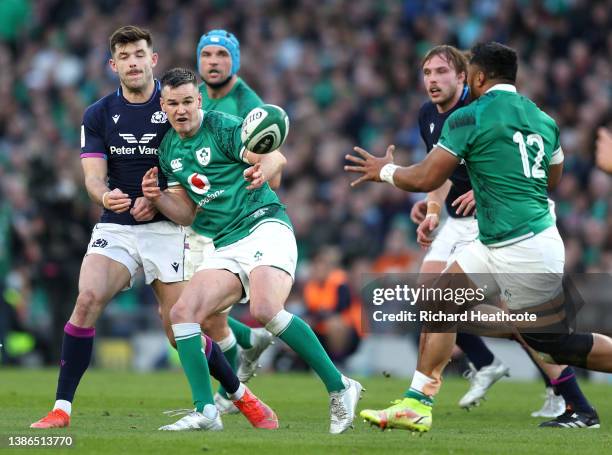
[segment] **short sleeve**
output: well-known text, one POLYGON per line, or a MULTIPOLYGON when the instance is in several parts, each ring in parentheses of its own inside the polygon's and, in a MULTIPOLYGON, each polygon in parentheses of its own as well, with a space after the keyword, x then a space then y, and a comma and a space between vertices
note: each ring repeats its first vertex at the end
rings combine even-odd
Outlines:
POLYGON ((104 126, 97 113, 97 109, 92 106, 85 111, 81 128, 81 158, 102 158, 107 159, 108 157, 103 134, 104 126))
POLYGON ((238 117, 216 111, 206 111, 204 119, 204 123, 206 127, 212 134, 221 152, 234 161, 244 162, 244 155, 246 150, 243 146, 241 138, 241 133, 242 119, 238 117))
POLYGON ((471 106, 467 106, 456 111, 448 118, 444 124, 440 138, 436 146, 441 147, 457 157, 464 159, 468 157, 472 137, 476 127, 476 118, 474 110, 471 106))

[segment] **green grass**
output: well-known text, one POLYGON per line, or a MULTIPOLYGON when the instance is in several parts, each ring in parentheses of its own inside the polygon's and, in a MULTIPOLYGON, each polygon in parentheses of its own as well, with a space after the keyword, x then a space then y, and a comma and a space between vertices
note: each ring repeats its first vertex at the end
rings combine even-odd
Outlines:
MULTIPOLYGON (((584 390, 598 408, 604 427, 599 430, 560 430, 536 428, 538 420, 530 417, 530 412, 541 405, 543 388, 539 383, 516 383, 506 380, 496 385, 483 405, 469 413, 458 408, 456 403, 468 384, 462 379, 447 379, 434 407, 434 428, 423 437, 399 430, 381 432, 356 419, 354 430, 338 436, 328 435, 328 411, 327 396, 322 385, 311 375, 263 375, 252 380, 252 389, 276 410, 282 424, 279 431, 254 431, 240 415, 224 417, 225 431, 217 433, 196 432, 178 433, 158 432, 157 427, 175 420, 162 415, 163 410, 190 407, 189 392, 185 378, 179 371, 145 374, 92 370, 87 373, 78 391, 71 428, 48 433, 29 429, 29 424, 45 414, 53 402, 57 374, 55 370, 22 370, 2 369, 0 373, 0 445, 5 447, 8 435, 71 435, 75 441, 75 448, 62 450, 53 448, 39 449, 38 453, 145 454, 240 454, 293 455, 317 453, 342 454, 435 454, 439 453, 460 454, 515 454, 610 453, 612 445, 612 395, 609 385, 583 383, 584 390)), ((386 407, 389 401, 401 395, 407 381, 391 378, 376 377, 362 380, 367 392, 359 407, 386 407)), ((28 449, 0 449, 0 452, 31 453, 28 449)))

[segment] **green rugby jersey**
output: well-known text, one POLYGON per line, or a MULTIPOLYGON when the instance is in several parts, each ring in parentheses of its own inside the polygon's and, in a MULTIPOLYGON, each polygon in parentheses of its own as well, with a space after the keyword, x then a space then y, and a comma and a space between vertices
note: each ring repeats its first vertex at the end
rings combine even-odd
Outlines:
POLYGON ((165 136, 159 148, 160 167, 168 180, 168 187, 181 184, 202 213, 197 217, 192 227, 198 233, 212 238, 216 248, 229 245, 247 236, 262 222, 277 221, 291 228, 291 223, 275 192, 271 190, 267 183, 257 190, 245 190, 249 183, 244 180, 243 171, 251 165, 243 161, 244 149, 240 138, 242 118, 215 111, 204 111, 202 123, 195 136, 183 139, 172 129, 165 136))
MULTIPOLYGON (((253 109, 264 104, 257 94, 239 77, 236 82, 228 94, 221 98, 213 99, 209 98, 205 83, 200 84, 199 89, 202 96, 202 109, 205 111, 217 111, 243 118, 253 109)), ((192 227, 193 230, 199 234, 208 237, 213 237, 200 228, 206 224, 204 218, 206 215, 206 211, 198 211, 192 227)))
POLYGON ((236 82, 228 94, 221 98, 215 99, 209 98, 206 88, 206 84, 202 83, 199 87, 200 92, 202 96, 202 108, 206 111, 214 110, 237 116, 243 118, 253 109, 264 104, 260 97, 240 78, 238 77, 236 82))
POLYGON ((438 146, 465 160, 476 200, 477 216, 481 242, 492 247, 507 245, 532 236, 555 224, 548 208, 548 171, 552 157, 561 152, 559 141, 559 130, 554 120, 527 98, 517 93, 513 85, 498 84, 471 104, 456 111, 445 122, 438 146))

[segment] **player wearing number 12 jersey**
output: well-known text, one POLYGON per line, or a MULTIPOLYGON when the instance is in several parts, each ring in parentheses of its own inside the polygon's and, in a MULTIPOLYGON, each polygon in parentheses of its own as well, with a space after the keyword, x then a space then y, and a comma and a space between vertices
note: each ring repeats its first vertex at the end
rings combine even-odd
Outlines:
MULTIPOLYGON (((477 44, 473 49, 468 74, 470 90, 476 101, 452 114, 445 124, 438 144, 422 162, 410 167, 399 167, 392 163, 392 145, 384 158, 376 158, 357 147, 360 157, 346 156, 355 165, 345 166, 345 170, 363 174, 353 185, 363 181, 385 181, 407 191, 430 191, 443 183, 463 158, 466 162, 478 209, 479 240, 468 246, 445 271, 438 284, 452 286, 457 278, 465 284, 465 273, 478 284, 478 274, 487 274, 493 277, 496 291, 502 295, 511 311, 522 311, 550 303, 562 293, 562 280, 564 261, 564 246, 548 206, 547 191, 558 183, 562 170, 563 154, 559 145, 559 131, 554 121, 527 98, 516 92, 517 57, 515 51, 498 43, 477 44)), ((417 366, 410 389, 403 400, 388 409, 362 411, 361 416, 384 428, 392 418, 396 427, 416 431, 427 431, 431 428, 433 399, 441 384, 432 373, 443 369, 450 359, 455 339, 455 333, 427 333, 420 346, 417 366)), ((552 333, 521 333, 525 341, 535 350, 546 355, 549 360, 560 365, 569 364, 607 372, 612 371, 612 339, 601 334, 556 332, 552 333)), ((583 396, 576 396, 574 406, 555 419, 541 425, 580 428, 599 428, 598 415, 583 396)), ((562 378, 571 383, 572 376, 562 378)))
MULTIPOLYGON (((426 199, 415 204, 411 212, 412 221, 420 223, 417 229, 417 238, 420 244, 429 248, 420 270, 420 274, 439 274, 458 256, 465 247, 478 238, 478 225, 473 213, 474 209, 473 203, 462 210, 463 203, 457 208, 458 200, 469 200, 472 188, 466 167, 463 163, 456 167, 448 182, 441 187, 428 194, 426 199), (436 229, 440 221, 440 208, 445 203, 448 216, 440 228, 436 229), (435 238, 431 239, 430 235, 435 228, 435 238)), ((469 103, 469 88, 467 82, 467 59, 462 51, 448 45, 440 45, 429 50, 423 59, 422 67, 424 84, 430 100, 422 106, 419 115, 419 130, 429 152, 439 140, 445 122, 452 113, 469 103)), ((509 369, 495 357, 480 337, 472 334, 458 332, 457 345, 463 350, 470 362, 469 378, 471 387, 459 401, 459 406, 466 408, 478 405, 492 385, 508 373, 509 369)), ((555 417, 564 412, 565 404, 563 398, 550 382, 559 378, 562 368, 544 365, 528 348, 523 346, 544 379, 546 386, 546 401, 540 410, 531 414, 535 417, 555 417)))

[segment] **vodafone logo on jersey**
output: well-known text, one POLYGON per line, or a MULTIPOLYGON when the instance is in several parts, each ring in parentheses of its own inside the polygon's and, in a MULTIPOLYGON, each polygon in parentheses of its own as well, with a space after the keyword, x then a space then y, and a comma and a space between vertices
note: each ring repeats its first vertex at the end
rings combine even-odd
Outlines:
POLYGON ((190 186, 191 190, 198 194, 202 195, 208 192, 210 188, 210 183, 207 177, 202 174, 194 173, 189 176, 187 180, 190 186))

